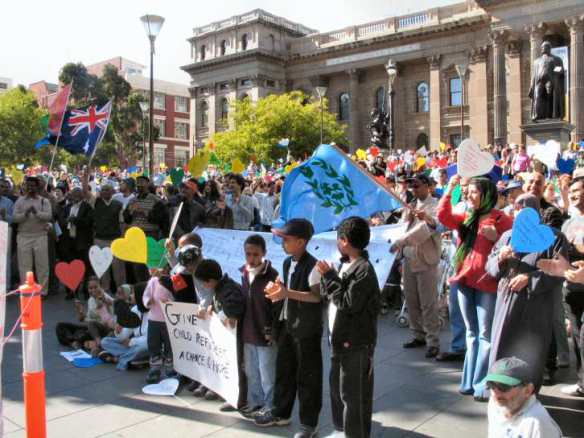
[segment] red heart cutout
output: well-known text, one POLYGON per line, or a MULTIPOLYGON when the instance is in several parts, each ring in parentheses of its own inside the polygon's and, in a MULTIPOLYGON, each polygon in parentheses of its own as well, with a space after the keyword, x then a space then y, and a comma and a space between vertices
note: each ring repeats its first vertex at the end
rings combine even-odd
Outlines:
POLYGON ((78 259, 71 262, 72 263, 60 262, 55 266, 55 273, 58 279, 66 286, 71 290, 75 291, 83 279, 86 270, 84 262, 78 259))

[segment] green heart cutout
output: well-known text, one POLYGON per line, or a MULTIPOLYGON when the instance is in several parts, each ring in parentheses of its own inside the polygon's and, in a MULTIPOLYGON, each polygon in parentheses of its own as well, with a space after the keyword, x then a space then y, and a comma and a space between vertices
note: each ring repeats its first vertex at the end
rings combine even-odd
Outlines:
POLYGON ((209 164, 217 166, 219 166, 221 165, 221 161, 213 151, 209 160, 209 164))
POLYGON ((172 183, 174 186, 178 186, 182 183, 184 176, 184 170, 181 168, 172 168, 170 172, 170 176, 172 183))
POLYGON ((462 192, 461 187, 460 185, 457 185, 453 190, 451 194, 451 204, 452 206, 456 206, 460 201, 462 196, 462 192))
POLYGON ((146 264, 148 268, 160 268, 164 266, 166 262, 164 258, 166 252, 165 245, 165 238, 158 241, 151 237, 147 237, 147 259, 146 264))

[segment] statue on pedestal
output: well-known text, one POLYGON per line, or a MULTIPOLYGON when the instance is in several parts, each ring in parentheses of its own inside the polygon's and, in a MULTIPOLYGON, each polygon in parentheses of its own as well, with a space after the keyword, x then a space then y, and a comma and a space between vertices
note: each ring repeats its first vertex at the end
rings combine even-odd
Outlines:
POLYGON ((370 143, 380 148, 387 148, 387 140, 389 135, 389 131, 388 127, 389 123, 389 115, 387 115, 382 111, 376 108, 373 108, 370 113, 370 121, 369 125, 370 133, 370 143))
POLYGON ((532 68, 532 77, 529 95, 532 101, 531 119, 534 121, 548 119, 563 119, 565 114, 565 72, 562 59, 551 54, 551 44, 545 40, 541 47, 541 56, 534 61, 532 68))

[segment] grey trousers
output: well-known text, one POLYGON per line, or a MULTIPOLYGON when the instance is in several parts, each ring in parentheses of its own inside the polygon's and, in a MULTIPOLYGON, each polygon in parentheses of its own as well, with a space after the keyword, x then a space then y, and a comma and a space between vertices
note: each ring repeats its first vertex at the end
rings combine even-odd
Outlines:
POLYGON ((407 258, 404 262, 403 278, 405 297, 408 313, 410 329, 414 338, 421 340, 425 339, 428 346, 439 347, 440 322, 438 308, 438 290, 437 286, 438 278, 438 272, 436 266, 422 272, 413 273, 409 268, 407 258))
POLYGON ((21 284, 24 284, 27 272, 34 272, 36 282, 42 286, 42 294, 47 294, 49 275, 49 258, 48 239, 47 235, 33 236, 26 236, 19 234, 17 236, 17 251, 19 272, 21 284))

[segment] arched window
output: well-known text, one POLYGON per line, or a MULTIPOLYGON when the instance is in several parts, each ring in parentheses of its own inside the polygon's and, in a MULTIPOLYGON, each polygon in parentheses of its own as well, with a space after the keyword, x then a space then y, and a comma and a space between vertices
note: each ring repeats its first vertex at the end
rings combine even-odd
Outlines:
POLYGON ((416 108, 416 112, 429 112, 429 88, 427 82, 422 82, 418 84, 417 89, 416 108))
POLYGON ((339 107, 338 112, 338 116, 340 121, 347 121, 349 120, 350 108, 350 97, 348 93, 345 92, 340 94, 338 103, 339 107))
POLYGON ((203 61, 205 60, 206 56, 206 45, 201 45, 200 48, 200 60, 203 61))
POLYGON ((248 44, 248 36, 249 35, 245 34, 241 37, 241 47, 242 51, 243 51, 247 50, 248 44))
POLYGON ((221 119, 223 122, 227 122, 228 118, 229 110, 229 102, 227 98, 223 98, 221 101, 221 119))
POLYGON ((200 124, 201 128, 205 128, 208 127, 208 104, 206 101, 202 101, 200 105, 200 124))
POLYGON ((226 54, 226 50, 227 42, 226 40, 222 40, 220 44, 220 55, 222 56, 226 54))
POLYGON ((424 146, 427 148, 425 149, 429 149, 428 145, 429 143, 427 134, 423 133, 420 133, 417 137, 416 141, 416 145, 417 149, 418 149, 424 146))
POLYGON ((375 97, 375 106, 378 110, 379 111, 384 111, 385 107, 385 92, 384 87, 380 87, 376 90, 375 97))

